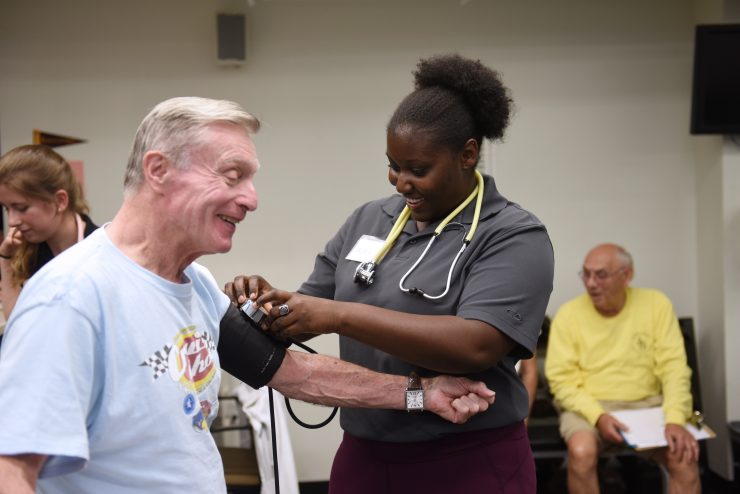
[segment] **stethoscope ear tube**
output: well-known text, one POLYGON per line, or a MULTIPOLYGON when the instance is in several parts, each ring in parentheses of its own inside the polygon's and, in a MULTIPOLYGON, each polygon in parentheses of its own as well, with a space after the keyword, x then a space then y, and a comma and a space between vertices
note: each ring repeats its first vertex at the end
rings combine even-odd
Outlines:
MULTIPOLYGON (((309 424, 301 420, 296 416, 291 407, 289 398, 285 397, 286 408, 291 418, 298 424, 307 429, 316 429, 324 427, 331 422, 338 412, 338 407, 334 407, 328 418, 321 422, 316 424, 309 424)), ((288 340, 293 344, 310 353, 316 354, 316 351, 306 345, 292 340, 288 340)))
MULTIPOLYGON (((475 170, 477 185, 465 200, 461 203, 438 225, 421 255, 408 271, 404 274, 399 283, 399 288, 402 292, 420 296, 432 300, 436 300, 445 296, 449 290, 453 271, 458 260, 471 241, 478 226, 484 193, 484 180, 479 171, 475 170), (440 295, 430 295, 418 287, 408 289, 404 287, 405 280, 417 267, 425 257, 434 241, 445 228, 451 224, 452 219, 462 211, 474 198, 476 201, 474 214, 471 227, 464 239, 463 244, 453 260, 447 278, 445 290, 440 295)), ((410 217, 410 207, 405 206, 388 235, 381 249, 371 261, 360 263, 355 270, 354 282, 369 286, 374 282, 375 269, 390 250, 403 231, 404 226, 410 217)))
POLYGON ((430 295, 426 293, 421 289, 414 287, 408 289, 403 286, 406 279, 416 268, 425 256, 436 236, 433 236, 422 254, 416 262, 404 275, 399 282, 399 289, 404 292, 414 295, 418 295, 431 300, 436 300, 442 298, 448 293, 451 283, 452 274, 457 263, 461 255, 468 245, 467 241, 463 242, 463 244, 456 255, 449 269, 445 289, 440 295, 430 295))
POLYGON ((323 427, 329 424, 334 418, 338 411, 338 407, 334 407, 328 418, 321 422, 316 424, 309 424, 301 420, 297 417, 293 411, 288 398, 286 396, 285 400, 286 408, 289 414, 294 421, 301 426, 308 429, 318 429, 323 427))

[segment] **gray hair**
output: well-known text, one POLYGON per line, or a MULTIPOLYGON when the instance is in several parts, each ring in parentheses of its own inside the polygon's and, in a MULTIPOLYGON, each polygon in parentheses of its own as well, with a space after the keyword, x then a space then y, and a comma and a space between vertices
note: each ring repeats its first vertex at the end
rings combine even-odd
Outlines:
POLYGON ((236 103, 231 101, 210 99, 197 97, 176 97, 164 101, 156 105, 142 121, 136 133, 129 158, 124 181, 124 191, 136 190, 141 184, 143 179, 143 157, 149 150, 159 150, 180 166, 187 162, 188 154, 193 148, 193 143, 198 143, 201 137, 210 125, 217 123, 229 123, 245 128, 249 134, 256 133, 260 127, 259 120, 236 103))
POLYGON ((631 255, 627 250, 620 246, 615 245, 616 249, 616 256, 619 261, 624 268, 631 269, 633 268, 633 259, 631 255))

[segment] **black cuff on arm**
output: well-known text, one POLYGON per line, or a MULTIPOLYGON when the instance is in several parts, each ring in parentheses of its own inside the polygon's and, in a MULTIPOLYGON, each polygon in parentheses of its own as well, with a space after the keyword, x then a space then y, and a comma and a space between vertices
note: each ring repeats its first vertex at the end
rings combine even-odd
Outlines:
POLYGON ((271 338, 264 332, 255 328, 250 324, 236 307, 232 303, 221 321, 218 351, 221 368, 252 387, 256 389, 268 383, 280 367, 285 356, 286 348, 271 338))

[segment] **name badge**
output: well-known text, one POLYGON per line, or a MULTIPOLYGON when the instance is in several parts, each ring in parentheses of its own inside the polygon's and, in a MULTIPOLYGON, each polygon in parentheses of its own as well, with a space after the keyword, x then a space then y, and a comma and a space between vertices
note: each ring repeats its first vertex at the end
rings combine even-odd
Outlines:
POLYGON ((375 256, 381 249, 385 241, 386 240, 369 235, 362 235, 347 255, 345 259, 362 263, 373 260, 375 256))

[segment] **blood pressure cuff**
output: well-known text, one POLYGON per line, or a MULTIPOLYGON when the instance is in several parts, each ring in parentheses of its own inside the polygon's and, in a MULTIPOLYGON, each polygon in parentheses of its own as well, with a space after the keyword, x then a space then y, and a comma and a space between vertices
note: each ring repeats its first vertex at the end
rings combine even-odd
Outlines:
POLYGON ((226 371, 255 389, 261 387, 270 381, 281 365, 285 355, 286 348, 263 331, 252 326, 234 305, 230 305, 221 321, 219 341, 217 349, 221 366, 226 371))

